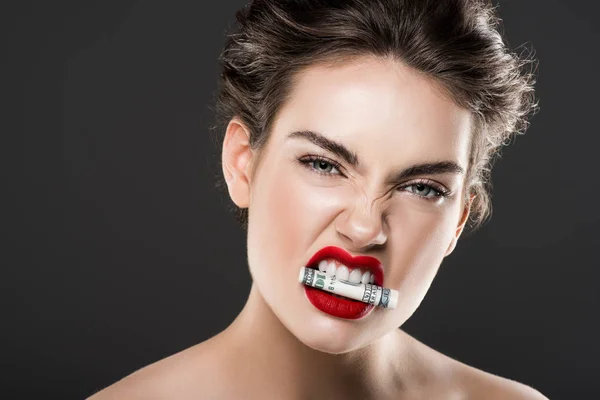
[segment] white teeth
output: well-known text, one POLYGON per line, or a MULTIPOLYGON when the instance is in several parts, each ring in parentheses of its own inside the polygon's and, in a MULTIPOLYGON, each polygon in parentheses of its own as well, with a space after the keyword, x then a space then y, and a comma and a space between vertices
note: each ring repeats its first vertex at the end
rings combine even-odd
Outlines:
POLYGON ((364 272, 361 278, 361 283, 365 284, 369 283, 371 273, 367 271, 368 272, 364 272))
POLYGON ((349 277, 349 271, 347 267, 343 265, 336 268, 336 276, 338 280, 342 280, 347 281, 349 277))
POLYGON ((362 276, 362 272, 359 268, 352 270, 349 276, 348 281, 354 283, 360 283, 361 281, 362 276))
POLYGON ((318 270, 331 277, 335 276, 337 279, 354 283, 361 283, 365 284, 369 283, 374 284, 374 274, 370 271, 363 271, 362 269, 358 268, 351 269, 344 265, 338 265, 334 260, 330 259, 328 260, 321 260, 318 265, 318 270))
POLYGON ((323 260, 319 263, 318 268, 320 272, 325 272, 328 264, 326 260, 323 260))
POLYGON ((327 266, 326 271, 326 275, 330 276, 335 276, 336 268, 335 264, 334 262, 330 262, 327 266))

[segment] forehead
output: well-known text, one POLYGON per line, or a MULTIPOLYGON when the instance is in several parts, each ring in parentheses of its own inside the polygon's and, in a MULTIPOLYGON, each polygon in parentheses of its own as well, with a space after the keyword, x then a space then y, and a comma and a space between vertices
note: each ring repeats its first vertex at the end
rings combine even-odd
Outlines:
POLYGON ((417 161, 452 160, 466 167, 471 121, 470 113, 456 105, 433 81, 399 62, 368 57, 336 66, 317 65, 306 68, 295 76, 289 98, 283 106, 274 125, 273 134, 283 141, 289 132, 305 129, 317 131, 330 138, 340 141, 360 155, 366 162, 369 158, 401 164, 417 161))

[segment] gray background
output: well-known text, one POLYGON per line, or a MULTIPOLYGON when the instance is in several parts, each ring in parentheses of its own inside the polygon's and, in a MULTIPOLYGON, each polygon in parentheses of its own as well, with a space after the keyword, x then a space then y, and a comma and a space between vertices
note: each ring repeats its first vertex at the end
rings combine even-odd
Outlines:
MULTIPOLYGON (((205 340, 225 328, 239 312, 249 292, 250 281, 245 260, 245 235, 228 211, 229 199, 213 186, 219 170, 219 149, 214 147, 207 127, 213 122, 210 108, 217 78, 217 59, 235 10, 246 2, 218 2, 186 1, 18 2, 2 11, 2 85, 1 166, 3 177, 2 326, 3 393, 16 398, 83 398, 143 366, 205 340)), ((540 62, 537 90, 541 109, 527 133, 506 148, 494 171, 494 214, 490 222, 475 235, 462 238, 454 254, 446 259, 423 304, 402 328, 435 349, 475 367, 531 385, 553 399, 600 398, 598 298, 599 264, 595 255, 600 245, 598 195, 598 74, 600 33, 597 2, 544 0, 499 1, 509 45, 532 44, 540 62)))

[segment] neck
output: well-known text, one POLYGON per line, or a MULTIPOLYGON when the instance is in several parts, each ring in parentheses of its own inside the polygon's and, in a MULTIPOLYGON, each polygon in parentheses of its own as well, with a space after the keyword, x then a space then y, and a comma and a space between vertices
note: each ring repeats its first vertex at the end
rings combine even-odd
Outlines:
POLYGON ((272 311, 253 283, 248 300, 242 311, 231 325, 223 333, 227 338, 226 342, 234 346, 240 362, 252 366, 245 376, 255 382, 272 382, 279 390, 284 387, 287 393, 281 393, 282 398, 293 398, 299 395, 303 398, 359 398, 363 399, 384 397, 379 388, 398 387, 398 360, 401 356, 402 345, 399 332, 393 332, 361 349, 342 354, 329 354, 312 349, 301 342, 286 328, 272 311))

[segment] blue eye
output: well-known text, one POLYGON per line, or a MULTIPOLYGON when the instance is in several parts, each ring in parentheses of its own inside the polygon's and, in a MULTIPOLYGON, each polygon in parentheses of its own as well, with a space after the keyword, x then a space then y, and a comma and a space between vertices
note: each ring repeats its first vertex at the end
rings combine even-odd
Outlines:
POLYGON ((340 171, 339 173, 340 164, 322 157, 316 156, 310 156, 297 160, 303 165, 317 173, 324 175, 341 175, 340 171), (337 173, 330 172, 334 169, 337 170, 337 173))
POLYGON ((410 192, 422 197, 429 198, 438 197, 442 196, 442 192, 432 187, 432 186, 421 183, 417 183, 415 184, 411 184, 403 187, 406 188, 415 188, 412 190, 407 190, 410 192), (432 194, 432 196, 429 195, 432 194))
MULTIPOLYGON (((407 189, 405 191, 425 200, 432 201, 451 196, 451 191, 443 187, 428 179, 421 179, 421 180, 408 183, 398 187, 398 189, 407 189)), ((321 156, 309 155, 296 160, 301 164, 308 169, 321 175, 330 176, 338 175, 343 176, 340 171, 342 169, 340 164, 334 161, 321 156), (338 172, 331 172, 335 170, 338 172)))
POLYGON ((436 183, 430 180, 426 179, 421 179, 421 180, 402 185, 397 189, 403 189, 410 188, 406 191, 408 192, 422 198, 426 200, 436 200, 442 198, 451 197, 451 191, 436 183))

